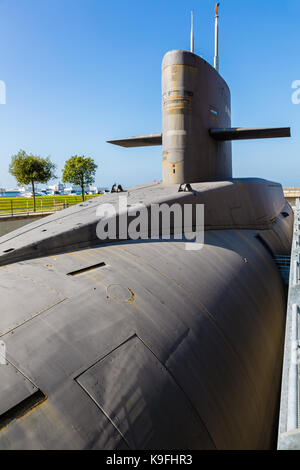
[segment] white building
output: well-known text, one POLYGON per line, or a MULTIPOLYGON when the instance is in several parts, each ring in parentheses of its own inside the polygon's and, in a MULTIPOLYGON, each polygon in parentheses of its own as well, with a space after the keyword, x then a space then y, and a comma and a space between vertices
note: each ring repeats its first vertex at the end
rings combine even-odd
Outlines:
POLYGON ((54 191, 64 192, 65 188, 64 184, 63 184, 59 182, 60 183, 50 186, 49 185, 49 190, 54 191))
POLYGON ((79 193, 81 194, 81 190, 82 191, 80 186, 73 185, 69 187, 64 187, 66 188, 64 190, 66 194, 79 193))
POLYGON ((99 194, 103 192, 101 189, 102 188, 90 186, 88 189, 88 193, 91 194, 99 194))

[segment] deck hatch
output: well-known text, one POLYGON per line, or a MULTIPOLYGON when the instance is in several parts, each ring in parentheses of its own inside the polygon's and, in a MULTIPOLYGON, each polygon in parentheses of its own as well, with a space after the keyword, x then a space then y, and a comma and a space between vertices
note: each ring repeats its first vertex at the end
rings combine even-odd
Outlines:
POLYGON ((131 449, 158 448, 162 449, 177 448, 198 448, 200 442, 206 449, 214 447, 206 430, 184 393, 171 376, 168 371, 147 346, 137 336, 133 337, 92 366, 75 379, 92 400, 100 409, 119 432, 131 449), (188 432, 182 432, 188 425, 188 432), (160 436, 164 436, 163 443, 160 436))
POLYGON ((45 394, 40 390, 25 376, 16 368, 10 363, 5 364, 7 365, 0 365, 0 395, 1 399, 0 404, 0 430, 10 424, 14 420, 23 416, 32 409, 47 398, 45 394))
POLYGON ((41 403, 46 400, 46 396, 41 390, 37 390, 36 392, 26 398, 21 402, 16 405, 4 413, 0 417, 0 431, 7 426, 13 421, 22 417, 33 409, 41 403))

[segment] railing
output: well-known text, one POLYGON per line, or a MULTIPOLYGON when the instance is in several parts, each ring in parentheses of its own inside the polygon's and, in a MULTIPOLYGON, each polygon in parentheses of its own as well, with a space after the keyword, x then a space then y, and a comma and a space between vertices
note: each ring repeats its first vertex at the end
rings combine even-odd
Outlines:
POLYGON ((279 270, 285 285, 288 286, 289 284, 290 270, 291 256, 289 255, 275 255, 274 258, 279 270))
POLYGON ((281 450, 300 450, 300 389, 299 385, 300 363, 300 266, 300 204, 298 198, 294 213, 295 217, 293 242, 290 267, 290 272, 288 302, 286 325, 286 332, 283 370, 279 428, 278 448, 281 450))
MULTIPOLYGON (((63 196, 49 197, 37 197, 35 211, 34 209, 33 198, 0 198, 0 217, 8 217, 28 215, 36 214, 51 213, 56 212, 77 204, 82 203, 82 196, 63 196)), ((88 195, 84 199, 89 200, 98 196, 88 195)))

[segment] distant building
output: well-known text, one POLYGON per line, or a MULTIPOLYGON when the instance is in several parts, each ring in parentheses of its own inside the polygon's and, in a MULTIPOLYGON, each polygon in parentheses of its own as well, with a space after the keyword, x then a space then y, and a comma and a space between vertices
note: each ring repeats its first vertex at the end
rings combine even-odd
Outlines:
POLYGON ((75 194, 80 193, 81 195, 81 191, 82 191, 80 186, 73 185, 69 187, 65 187, 64 190, 65 194, 75 194))
POLYGON ((103 188, 90 186, 88 190, 88 193, 91 194, 101 194, 105 192, 105 190, 103 188))
POLYGON ((48 188, 50 191, 54 191, 63 192, 65 191, 65 188, 64 184, 59 182, 58 184, 53 185, 48 188))

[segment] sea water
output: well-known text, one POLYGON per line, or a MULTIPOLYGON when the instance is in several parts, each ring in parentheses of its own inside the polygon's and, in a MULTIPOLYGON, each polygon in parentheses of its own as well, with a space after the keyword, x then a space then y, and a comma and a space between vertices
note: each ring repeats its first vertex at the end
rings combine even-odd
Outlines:
POLYGON ((12 198, 20 196, 20 192, 15 191, 17 192, 0 192, 0 197, 12 198))

